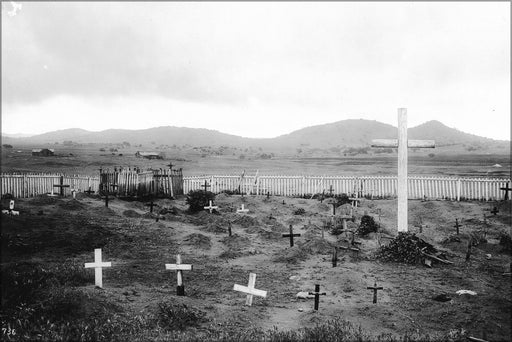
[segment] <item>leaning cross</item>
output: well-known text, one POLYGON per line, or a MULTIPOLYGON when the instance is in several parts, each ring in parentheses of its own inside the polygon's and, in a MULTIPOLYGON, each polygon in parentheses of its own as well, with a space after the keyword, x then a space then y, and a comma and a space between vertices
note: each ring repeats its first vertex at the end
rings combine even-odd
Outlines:
POLYGON ((267 291, 255 289, 255 285, 256 275, 255 273, 250 273, 248 285, 247 287, 236 284, 234 284, 233 290, 245 293, 247 293, 246 304, 246 305, 251 306, 252 304, 253 297, 254 295, 262 297, 266 297, 267 293, 267 291))
POLYGON ((244 208, 244 204, 241 204, 241 209, 237 209, 237 211, 235 212, 240 213, 246 213, 250 210, 244 208))
POLYGON ((394 139, 377 139, 372 141, 372 147, 379 147, 394 148, 398 147, 398 180, 397 184, 398 204, 398 232, 408 232, 407 205, 408 197, 407 188, 408 184, 407 177, 407 148, 435 148, 435 142, 432 140, 408 140, 407 135, 407 110, 404 108, 398 108, 398 140, 394 139))
POLYGON ((100 248, 96 249, 95 250, 95 259, 94 263, 85 263, 85 268, 95 268, 95 286, 101 288, 103 287, 102 278, 102 268, 105 267, 111 267, 111 262, 102 262, 102 252, 100 248))
POLYGON ((189 271, 193 269, 192 265, 185 264, 181 264, 181 257, 178 253, 178 255, 176 255, 176 264, 165 264, 165 268, 168 270, 173 270, 177 271, 177 295, 180 296, 184 296, 185 294, 183 282, 182 277, 182 271, 186 270, 189 271))
POLYGON ((61 176, 60 179, 60 184, 54 184, 53 187, 59 187, 60 189, 60 196, 64 196, 64 188, 69 187, 71 186, 69 185, 67 185, 63 184, 63 178, 65 177, 61 176))
POLYGON ((508 200, 509 199, 508 192, 511 191, 512 191, 512 188, 509 187, 509 182, 507 182, 506 187, 501 187, 500 190, 505 191, 505 193, 504 200, 508 200))
POLYGON ((209 204, 209 206, 205 206, 204 209, 208 209, 210 212, 211 214, 214 209, 218 209, 218 206, 214 206, 213 207, 212 202, 210 199, 209 204))
POLYGON ((289 225, 290 234, 282 234, 282 237, 289 237, 290 239, 290 247, 293 247, 294 245, 294 237, 298 237, 302 235, 300 234, 295 234, 293 233, 293 229, 292 225, 289 225))
POLYGON ((309 292, 309 295, 313 295, 315 296, 314 309, 317 310, 318 310, 319 304, 319 296, 322 295, 326 295, 326 292, 320 293, 320 285, 316 284, 315 287, 315 292, 309 292))
POLYGON ((370 289, 374 291, 373 298, 373 303, 377 303, 377 292, 378 290, 382 290, 384 288, 382 287, 377 287, 377 284, 375 280, 373 288, 372 286, 366 288, 369 289, 370 289))

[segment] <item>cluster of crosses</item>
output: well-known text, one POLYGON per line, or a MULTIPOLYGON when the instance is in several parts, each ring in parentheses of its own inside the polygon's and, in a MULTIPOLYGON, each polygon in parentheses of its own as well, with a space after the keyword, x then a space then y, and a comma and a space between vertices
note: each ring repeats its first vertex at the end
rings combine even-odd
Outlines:
MULTIPOLYGON (((255 296, 266 298, 267 296, 267 291, 258 289, 255 288, 256 277, 256 273, 250 273, 248 285, 246 286, 235 284, 234 285, 232 290, 246 294, 246 305, 252 306, 253 298, 255 296)), ((176 257, 176 264, 165 264, 165 269, 177 272, 177 296, 185 296, 185 288, 183 284, 183 271, 193 271, 193 265, 187 264, 182 264, 181 259, 181 255, 177 254, 176 257)), ((102 269, 108 267, 112 267, 112 263, 102 261, 102 250, 99 248, 94 250, 95 254, 94 262, 90 263, 85 263, 85 268, 95 268, 95 286, 103 289, 103 278, 102 269)), ((314 309, 318 311, 319 305, 319 297, 327 294, 324 292, 320 292, 320 285, 316 283, 314 292, 308 292, 315 298, 314 309)), ((382 290, 384 287, 377 287, 376 281, 373 287, 366 287, 374 291, 373 299, 373 303, 377 303, 377 290, 382 290)))

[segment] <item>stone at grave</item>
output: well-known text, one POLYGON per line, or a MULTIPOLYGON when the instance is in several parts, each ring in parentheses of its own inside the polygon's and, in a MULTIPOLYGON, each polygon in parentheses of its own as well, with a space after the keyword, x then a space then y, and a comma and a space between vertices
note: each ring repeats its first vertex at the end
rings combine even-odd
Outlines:
POLYGON ((407 169, 408 157, 407 159, 408 148, 435 148, 435 142, 432 140, 408 140, 407 133, 407 110, 404 108, 398 108, 398 139, 380 139, 372 141, 372 147, 398 148, 398 168, 397 191, 398 198, 397 221, 398 232, 408 232, 408 184, 407 169))
POLYGON ((465 294, 473 296, 478 294, 474 291, 468 290, 459 290, 455 292, 460 296, 460 295, 464 295, 465 294))
POLYGON ((95 286, 101 288, 103 287, 102 276, 102 268, 107 267, 111 267, 111 262, 103 262, 102 259, 102 250, 100 249, 95 249, 95 261, 92 263, 85 263, 85 268, 95 268, 95 286))
POLYGON ((193 269, 193 265, 181 264, 181 255, 177 254, 179 255, 176 255, 176 264, 165 264, 165 266, 166 270, 170 270, 177 271, 177 295, 180 296, 184 296, 185 294, 182 276, 182 271, 186 271, 185 270, 189 271, 193 269))
POLYGON ((266 297, 267 295, 267 291, 256 289, 255 288, 256 274, 254 273, 250 273, 249 278, 248 286, 244 286, 236 284, 234 284, 233 290, 247 294, 246 301, 246 305, 250 306, 252 305, 253 297, 254 296, 266 297))
POLYGON ((303 291, 296 293, 296 297, 300 299, 310 299, 316 297, 313 295, 309 294, 309 292, 303 291))
POLYGON ((296 281, 300 280, 300 276, 296 275, 289 277, 289 280, 296 280, 296 281))

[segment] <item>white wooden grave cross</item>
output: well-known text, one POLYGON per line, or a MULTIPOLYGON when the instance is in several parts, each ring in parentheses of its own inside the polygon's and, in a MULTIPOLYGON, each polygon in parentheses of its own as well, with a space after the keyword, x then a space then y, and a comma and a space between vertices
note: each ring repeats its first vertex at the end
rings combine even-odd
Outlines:
POLYGON ((176 255, 176 264, 165 264, 165 268, 168 270, 173 270, 177 271, 177 295, 180 296, 184 296, 185 294, 182 276, 182 271, 188 271, 193 269, 193 266, 188 264, 181 264, 181 255, 177 254, 179 255, 176 255))
POLYGON ((398 148, 398 179, 397 183, 398 205, 398 232, 408 232, 408 212, 407 208, 408 194, 407 189, 408 185, 407 176, 407 148, 435 148, 435 142, 432 140, 408 140, 407 135, 407 108, 398 108, 398 139, 378 139, 372 140, 372 147, 398 148))
POLYGON ((209 206, 205 206, 204 209, 208 209, 210 212, 211 214, 214 209, 218 209, 218 207, 217 206, 213 206, 212 203, 211 199, 209 202, 209 206))
POLYGON ((85 268, 95 268, 95 285, 98 287, 102 288, 102 268, 105 267, 111 267, 111 262, 102 262, 102 252, 100 248, 96 249, 95 250, 95 259, 94 263, 85 263, 85 268))
POLYGON ((234 284, 234 286, 233 290, 245 293, 247 293, 246 304, 246 305, 251 306, 252 304, 253 297, 254 295, 262 297, 266 297, 267 293, 267 291, 255 289, 255 285, 256 275, 255 273, 250 273, 249 278, 248 287, 236 284, 234 284))
POLYGON ((244 208, 244 204, 241 204, 241 209, 237 209, 237 213, 246 213, 250 210, 244 208))
POLYGON ((14 210, 14 206, 15 204, 14 200, 10 200, 9 207, 9 211, 13 211, 14 210))

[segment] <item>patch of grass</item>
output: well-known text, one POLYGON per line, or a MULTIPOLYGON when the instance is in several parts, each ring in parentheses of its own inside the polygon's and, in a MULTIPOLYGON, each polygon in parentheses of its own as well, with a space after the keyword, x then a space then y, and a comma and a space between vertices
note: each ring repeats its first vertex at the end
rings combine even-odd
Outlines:
POLYGON ((372 216, 367 215, 363 215, 361 219, 361 221, 360 225, 358 229, 358 234, 361 236, 365 236, 372 232, 377 232, 378 228, 378 224, 377 224, 372 216))
POLYGON ((206 313, 200 310, 188 306, 184 304, 179 304, 168 302, 162 302, 158 304, 157 321, 158 326, 164 330, 171 331, 178 330, 182 331, 188 328, 195 327, 199 327, 205 320, 206 313))

